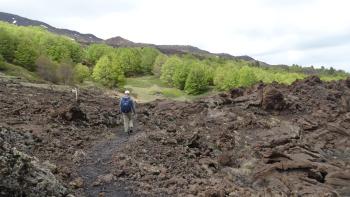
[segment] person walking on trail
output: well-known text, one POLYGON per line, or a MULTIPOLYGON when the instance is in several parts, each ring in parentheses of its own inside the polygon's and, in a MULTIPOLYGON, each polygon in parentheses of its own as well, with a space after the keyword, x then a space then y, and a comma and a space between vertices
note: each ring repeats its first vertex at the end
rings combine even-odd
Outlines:
POLYGON ((133 132, 133 119, 136 114, 134 101, 132 99, 130 96, 130 92, 127 90, 126 89, 125 94, 121 99, 119 105, 120 103, 120 110, 122 114, 124 123, 124 132, 130 134, 133 132))

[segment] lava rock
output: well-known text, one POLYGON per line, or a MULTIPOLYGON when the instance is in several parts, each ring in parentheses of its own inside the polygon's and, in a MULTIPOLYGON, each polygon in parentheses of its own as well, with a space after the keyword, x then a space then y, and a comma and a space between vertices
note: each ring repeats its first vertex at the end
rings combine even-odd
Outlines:
POLYGON ((59 117, 64 120, 69 121, 82 121, 87 120, 87 117, 85 113, 81 110, 80 105, 78 102, 76 102, 66 107, 61 108, 56 111, 56 113, 53 113, 52 117, 59 117))
POLYGON ((350 88, 350 77, 348 77, 345 81, 345 85, 349 88, 350 88))
POLYGON ((273 87, 268 87, 264 89, 262 103, 262 107, 266 110, 282 110, 285 108, 286 104, 285 99, 284 101, 284 96, 280 91, 273 87))
POLYGON ((82 188, 84 184, 83 180, 80 176, 79 178, 77 178, 69 183, 69 185, 75 189, 82 188))
POLYGON ((48 168, 41 164, 37 158, 28 155, 24 153, 19 151, 15 148, 11 146, 0 137, 0 176, 0 180, 1 196, 31 196, 35 197, 48 196, 65 196, 68 194, 66 189, 55 177, 48 168))

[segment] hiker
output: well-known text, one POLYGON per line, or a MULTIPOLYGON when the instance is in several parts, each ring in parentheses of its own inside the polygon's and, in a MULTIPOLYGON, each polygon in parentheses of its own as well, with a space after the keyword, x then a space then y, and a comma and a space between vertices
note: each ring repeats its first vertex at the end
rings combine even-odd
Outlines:
POLYGON ((124 122, 124 132, 131 134, 133 131, 133 118, 136 114, 134 102, 130 96, 130 92, 127 90, 126 89, 125 94, 121 99, 119 105, 120 103, 120 110, 122 114, 124 122))

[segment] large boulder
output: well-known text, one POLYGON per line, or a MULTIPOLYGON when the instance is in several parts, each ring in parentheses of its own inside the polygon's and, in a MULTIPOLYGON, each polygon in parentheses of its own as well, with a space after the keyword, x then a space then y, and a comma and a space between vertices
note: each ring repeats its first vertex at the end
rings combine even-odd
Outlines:
POLYGON ((266 110, 282 110, 286 107, 286 103, 284 97, 284 96, 280 91, 273 87, 269 86, 265 88, 264 87, 263 94, 262 103, 262 107, 266 110))

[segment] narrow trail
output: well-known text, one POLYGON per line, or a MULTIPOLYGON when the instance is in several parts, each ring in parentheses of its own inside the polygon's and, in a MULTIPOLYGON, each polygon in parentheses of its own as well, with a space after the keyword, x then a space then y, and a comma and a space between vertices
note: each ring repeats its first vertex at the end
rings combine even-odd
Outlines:
POLYGON ((80 166, 78 170, 79 175, 83 178, 84 182, 84 192, 87 197, 94 197, 98 196, 103 193, 104 194, 100 196, 111 197, 123 197, 132 196, 131 192, 125 189, 127 187, 122 183, 117 183, 113 181, 110 183, 103 183, 98 185, 94 185, 94 181, 95 182, 101 174, 102 176, 110 174, 113 167, 112 164, 112 156, 115 151, 122 145, 127 142, 129 137, 126 133, 122 132, 120 128, 115 128, 116 132, 114 137, 105 141, 100 142, 93 147, 87 154, 86 158, 80 166))

